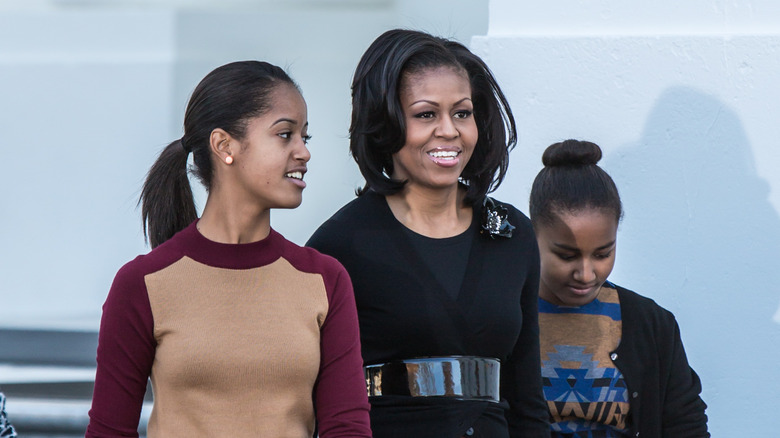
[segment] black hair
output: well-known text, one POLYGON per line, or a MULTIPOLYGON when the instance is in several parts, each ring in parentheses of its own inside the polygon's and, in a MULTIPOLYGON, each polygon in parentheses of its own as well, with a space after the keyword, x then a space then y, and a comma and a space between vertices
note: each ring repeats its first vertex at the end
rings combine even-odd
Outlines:
POLYGON ((230 63, 217 68, 204 77, 194 90, 187 106, 184 118, 184 134, 182 138, 171 143, 163 150, 149 171, 143 186, 139 202, 142 207, 142 216, 144 235, 153 248, 159 245, 190 224, 198 217, 188 176, 187 162, 189 152, 193 154, 192 172, 209 191, 211 187, 213 174, 210 144, 210 137, 213 130, 219 127, 238 140, 243 140, 250 120, 265 113, 271 108, 270 95, 278 84, 287 83, 297 87, 290 77, 280 68, 269 63, 257 61, 244 61, 230 63))
POLYGON ((350 151, 367 183, 357 194, 365 193, 369 188, 386 196, 403 190, 405 182, 392 179, 393 167, 392 156, 405 145, 406 129, 399 94, 404 76, 439 67, 451 67, 466 74, 471 86, 474 115, 478 131, 478 140, 473 154, 461 176, 467 183, 466 204, 473 205, 500 185, 506 174, 510 151, 517 142, 515 121, 507 100, 485 62, 460 43, 418 31, 395 29, 380 35, 365 52, 356 69, 352 84, 352 116, 350 130, 350 151))
POLYGON ((563 212, 575 212, 587 209, 599 209, 613 214, 618 222, 622 217, 622 205, 616 185, 610 176, 597 165, 602 156, 601 148, 595 143, 572 139, 550 145, 543 154, 542 161, 545 166, 536 177, 532 186, 529 205, 530 216, 533 225, 549 225, 555 222, 557 214, 563 212))

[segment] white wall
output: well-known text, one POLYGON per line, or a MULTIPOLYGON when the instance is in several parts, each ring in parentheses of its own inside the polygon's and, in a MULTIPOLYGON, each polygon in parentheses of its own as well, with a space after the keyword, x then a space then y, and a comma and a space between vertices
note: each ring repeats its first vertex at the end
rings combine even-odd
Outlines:
POLYGON ((207 72, 227 61, 259 58, 285 67, 300 85, 308 104, 312 153, 303 205, 295 210, 273 212, 272 225, 290 239, 302 245, 317 226, 351 198, 362 180, 348 153, 351 75, 362 53, 376 36, 393 27, 414 27, 468 42, 472 35, 487 33, 488 0, 434 0, 419 4, 414 0, 225 0, 0 0, 0 143, 5 161, 0 179, 0 327, 44 327, 97 330, 101 307, 116 270, 125 262, 148 250, 142 236, 140 217, 136 204, 145 174, 161 148, 181 135, 182 116, 191 90, 207 72))
POLYGON ((773 412, 780 399, 780 380, 775 376, 780 362, 780 271, 776 255, 780 249, 780 124, 780 89, 776 80, 780 65, 780 8, 771 1, 622 2, 614 0, 540 3, 492 0, 488 36, 473 38, 472 46, 492 67, 509 98, 519 124, 521 140, 512 157, 510 175, 496 195, 526 210, 530 183, 541 167, 540 156, 547 145, 568 138, 589 139, 601 145, 605 153, 602 165, 617 182, 625 205, 625 217, 619 232, 618 262, 611 280, 651 297, 677 315, 689 359, 702 378, 713 437, 774 436, 773 412))

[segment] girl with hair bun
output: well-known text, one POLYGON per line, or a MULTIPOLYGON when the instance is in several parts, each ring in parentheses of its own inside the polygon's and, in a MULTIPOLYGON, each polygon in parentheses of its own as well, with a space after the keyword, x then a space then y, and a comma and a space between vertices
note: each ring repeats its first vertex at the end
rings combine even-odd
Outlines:
POLYGON ((539 317, 542 378, 551 421, 551 436, 555 438, 596 437, 709 437, 700 380, 688 363, 674 316, 654 301, 607 281, 615 263, 617 228, 622 216, 622 206, 617 188, 610 176, 597 165, 602 155, 599 145, 587 141, 568 140, 548 146, 542 157, 544 167, 534 181, 530 197, 530 213, 541 255, 541 276, 539 294, 539 317))
POLYGON ((366 182, 358 197, 335 214, 316 231, 307 244, 341 260, 354 281, 374 436, 413 438, 533 438, 547 436, 549 428, 540 379, 537 312, 539 262, 536 242, 529 219, 514 207, 486 196, 505 178, 510 150, 516 142, 515 123, 504 95, 486 64, 462 44, 417 31, 397 29, 382 34, 370 45, 357 66, 352 83, 352 123, 350 129, 350 150, 366 182))
POLYGON ((319 437, 370 437, 368 403, 363 379, 356 309, 350 280, 344 268, 331 258, 289 242, 270 227, 271 208, 296 208, 301 202, 309 155, 307 109, 299 89, 281 68, 264 62, 249 61, 226 64, 212 71, 197 85, 186 108, 183 137, 166 147, 150 170, 140 195, 144 228, 153 250, 124 265, 117 274, 104 305, 97 354, 97 371, 87 437, 136 437, 147 380, 151 379, 154 401, 147 437, 281 437, 310 438, 319 432, 319 437), (209 192, 202 216, 198 220, 188 177, 187 160, 193 154, 194 172, 209 192))

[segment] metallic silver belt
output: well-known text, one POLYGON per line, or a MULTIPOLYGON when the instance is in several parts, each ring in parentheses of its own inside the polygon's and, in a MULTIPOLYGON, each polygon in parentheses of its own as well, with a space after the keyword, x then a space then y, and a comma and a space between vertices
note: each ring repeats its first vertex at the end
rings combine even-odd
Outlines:
POLYGON ((500 363, 499 359, 470 356, 449 356, 420 358, 396 361, 364 367, 368 396, 401 395, 419 397, 441 396, 464 400, 477 400, 499 402, 500 363))

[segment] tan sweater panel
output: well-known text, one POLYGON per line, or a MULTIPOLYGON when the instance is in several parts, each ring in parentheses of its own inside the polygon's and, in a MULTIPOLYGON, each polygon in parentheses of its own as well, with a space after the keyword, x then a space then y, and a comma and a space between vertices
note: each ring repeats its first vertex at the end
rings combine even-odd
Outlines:
MULTIPOLYGON (((610 353, 618 347, 621 338, 622 328, 622 321, 613 321, 610 317, 582 314, 569 314, 565 315, 566 328, 558 330, 550 329, 564 319, 560 315, 544 313, 539 313, 539 325, 545 330, 540 339, 541 361, 550 360, 546 353, 556 351, 555 345, 577 345, 588 346, 584 352, 593 355, 592 359, 599 363, 601 367, 614 367, 610 358, 610 353)), ((617 290, 603 287, 598 296, 599 301, 609 303, 618 303, 617 290)), ((579 368, 579 364, 568 364, 572 368, 579 368)))
POLYGON ((166 268, 145 278, 154 321, 154 335, 158 343, 151 375, 155 401, 148 428, 148 438, 202 436, 298 438, 311 437, 314 429, 312 390, 319 370, 320 329, 329 308, 326 292, 321 275, 298 271, 283 258, 261 268, 238 270, 209 267, 186 257, 166 268))

